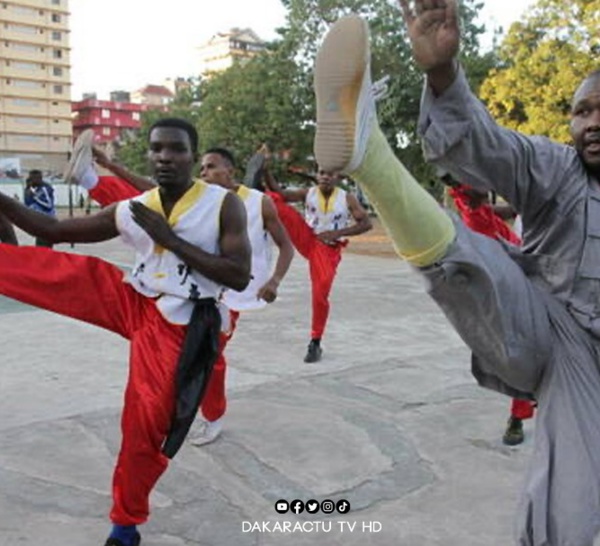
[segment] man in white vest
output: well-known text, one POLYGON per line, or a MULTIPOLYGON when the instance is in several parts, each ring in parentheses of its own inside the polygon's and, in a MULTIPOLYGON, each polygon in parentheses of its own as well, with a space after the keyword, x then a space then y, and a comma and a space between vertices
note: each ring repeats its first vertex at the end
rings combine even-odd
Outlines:
MULTIPOLYGON (((212 442, 221 434, 226 408, 226 360, 223 353, 226 344, 232 337, 241 311, 261 309, 276 299, 279 285, 289 268, 294 251, 286 231, 280 221, 272 200, 261 192, 238 183, 235 179, 235 158, 228 149, 216 147, 205 151, 201 159, 200 173, 202 180, 236 193, 245 205, 248 223, 248 231, 252 252, 251 280, 245 291, 226 290, 223 294, 221 301, 229 310, 229 323, 219 357, 215 363, 201 408, 201 412, 204 418, 198 431, 191 439, 191 443, 198 446, 212 442), (272 243, 278 247, 278 256, 274 269, 272 265, 272 243)), ((75 170, 74 179, 90 192, 90 196, 103 206, 155 187, 155 182, 132 173, 125 168, 112 161, 99 148, 93 148, 88 136, 84 136, 76 145, 75 154, 84 157, 75 170), (92 153, 98 164, 117 176, 99 176, 92 163, 92 153)))
POLYGON ((121 335, 131 341, 129 373, 121 422, 122 442, 113 478, 113 505, 110 515, 113 527, 105 546, 137 546, 141 540, 137 527, 149 517, 149 496, 154 486, 183 442, 195 416, 218 351, 221 317, 216 304, 224 287, 243 291, 250 279, 250 247, 247 233, 245 208, 238 197, 220 187, 193 180, 192 172, 197 160, 198 136, 194 127, 182 119, 166 118, 156 122, 149 131, 149 159, 158 187, 136 197, 108 207, 95 215, 62 220, 28 209, 13 199, 0 193, 0 211, 10 221, 31 234, 51 242, 99 242, 119 236, 136 251, 134 269, 127 276, 115 266, 96 258, 39 248, 0 244, 0 293, 11 298, 102 327, 121 335))
POLYGON ((310 340, 304 362, 309 363, 318 362, 322 356, 321 340, 324 334, 330 309, 329 296, 341 257, 341 252, 348 242, 346 237, 362 234, 372 229, 370 218, 355 196, 339 187, 340 173, 319 169, 317 173, 317 186, 292 190, 283 190, 265 167, 265 179, 277 208, 278 213, 296 249, 309 263, 312 293, 312 323, 310 340), (294 209, 285 202, 304 202, 305 219, 294 209))

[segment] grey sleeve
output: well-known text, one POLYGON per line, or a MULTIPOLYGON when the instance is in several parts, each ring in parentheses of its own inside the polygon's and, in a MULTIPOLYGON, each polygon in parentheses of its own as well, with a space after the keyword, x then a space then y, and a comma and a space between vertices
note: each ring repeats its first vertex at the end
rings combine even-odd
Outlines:
POLYGON ((419 122, 419 132, 423 142, 423 148, 426 160, 446 169, 463 182, 476 187, 493 190, 506 199, 518 212, 539 210, 552 198, 560 187, 562 175, 572 162, 574 151, 566 146, 555 143, 544 137, 531 137, 500 127, 493 119, 483 104, 471 91, 463 70, 459 69, 455 82, 440 96, 435 98, 427 83, 423 92, 419 122))

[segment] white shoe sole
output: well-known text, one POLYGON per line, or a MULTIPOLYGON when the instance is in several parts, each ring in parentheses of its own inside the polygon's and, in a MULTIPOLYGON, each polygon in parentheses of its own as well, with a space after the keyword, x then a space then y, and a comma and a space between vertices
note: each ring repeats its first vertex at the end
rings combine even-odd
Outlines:
POLYGON ((354 14, 339 19, 329 31, 317 55, 315 66, 315 79, 314 83, 317 105, 317 127, 314 145, 315 156, 320 168, 329 171, 350 171, 357 166, 355 159, 360 136, 356 134, 361 95, 370 91, 371 84, 368 72, 370 64, 368 24, 362 19, 354 14))
POLYGON ((71 183, 71 178, 81 169, 80 165, 83 160, 92 162, 92 149, 94 137, 94 133, 92 129, 86 129, 79 135, 74 144, 70 159, 65 171, 64 178, 67 183, 71 183), (87 154, 87 158, 83 156, 87 154))

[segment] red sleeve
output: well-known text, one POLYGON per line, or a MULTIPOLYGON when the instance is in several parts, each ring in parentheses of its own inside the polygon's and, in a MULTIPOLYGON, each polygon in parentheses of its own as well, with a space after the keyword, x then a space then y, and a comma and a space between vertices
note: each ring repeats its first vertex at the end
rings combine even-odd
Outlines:
POLYGON ((96 187, 89 191, 90 197, 104 207, 113 203, 131 198, 141 194, 141 192, 129 184, 124 180, 120 178, 112 176, 100 176, 96 187))
POLYGON ((498 216, 489 204, 484 204, 476 208, 472 208, 470 204, 470 198, 462 190, 462 186, 450 188, 449 195, 452 197, 464 223, 472 230, 492 238, 497 239, 501 238, 516 245, 520 245, 522 241, 510 229, 503 219, 498 216))

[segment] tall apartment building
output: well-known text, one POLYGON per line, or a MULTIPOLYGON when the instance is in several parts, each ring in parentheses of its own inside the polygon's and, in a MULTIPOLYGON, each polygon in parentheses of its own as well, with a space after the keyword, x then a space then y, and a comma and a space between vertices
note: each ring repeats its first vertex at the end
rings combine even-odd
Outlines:
POLYGON ((200 64, 199 73, 207 77, 212 73, 222 72, 237 62, 241 62, 254 56, 265 48, 265 43, 257 36, 255 32, 248 28, 243 29, 237 28, 233 28, 228 32, 224 32, 216 34, 205 44, 198 48, 199 60, 200 64))
POLYGON ((68 0, 0 0, 0 158, 17 158, 23 170, 34 168, 60 173, 68 156, 72 138, 70 91, 70 64, 68 0))

